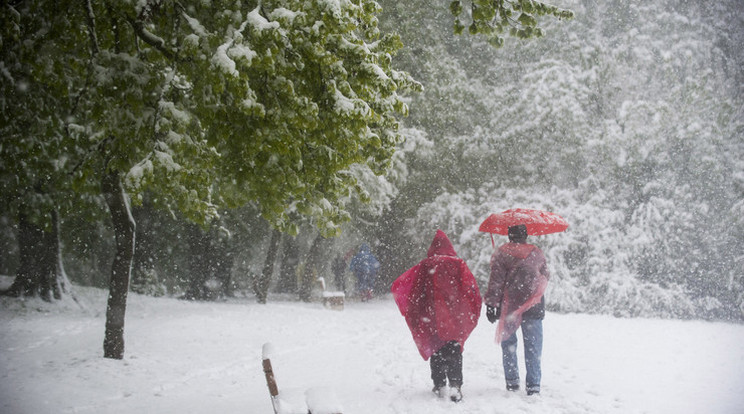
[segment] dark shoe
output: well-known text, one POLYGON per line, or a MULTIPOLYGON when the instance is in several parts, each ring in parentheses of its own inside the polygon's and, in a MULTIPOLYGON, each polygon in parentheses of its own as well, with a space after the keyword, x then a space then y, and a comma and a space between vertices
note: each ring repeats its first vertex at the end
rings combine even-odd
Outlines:
POLYGON ((506 387, 507 391, 519 391, 520 387, 519 384, 507 384, 506 387))
POLYGON ((462 396, 461 387, 459 386, 455 386, 450 388, 450 397, 451 401, 455 402, 459 402, 462 400, 462 396))
POLYGON ((530 396, 535 395, 539 395, 541 391, 533 389, 528 389, 527 391, 527 395, 530 396))

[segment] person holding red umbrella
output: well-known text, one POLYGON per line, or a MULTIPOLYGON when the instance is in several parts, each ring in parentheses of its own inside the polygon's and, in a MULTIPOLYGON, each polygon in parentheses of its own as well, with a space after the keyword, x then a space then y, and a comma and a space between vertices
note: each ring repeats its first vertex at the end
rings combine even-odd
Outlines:
POLYGON ((541 358, 543 337, 542 322, 545 312, 543 295, 550 275, 548 271, 544 254, 539 248, 526 242, 528 234, 526 225, 521 224, 508 227, 509 242, 499 247, 491 257, 491 272, 487 290, 484 298, 489 322, 494 323, 498 320, 496 341, 501 344, 503 364, 507 391, 517 391, 520 387, 520 381, 517 358, 517 340, 516 331, 521 327, 524 344, 526 375, 526 390, 528 395, 539 394, 541 378, 541 358))
POLYGON ((462 355, 463 345, 477 324, 481 309, 482 301, 476 281, 464 260, 458 257, 449 239, 443 231, 438 230, 427 252, 427 257, 405 272, 394 281, 391 288, 395 301, 409 328, 422 359, 430 361, 431 377, 434 383, 433 392, 441 398, 448 396, 455 402, 462 400, 462 355), (449 379, 450 389, 445 388, 449 379))

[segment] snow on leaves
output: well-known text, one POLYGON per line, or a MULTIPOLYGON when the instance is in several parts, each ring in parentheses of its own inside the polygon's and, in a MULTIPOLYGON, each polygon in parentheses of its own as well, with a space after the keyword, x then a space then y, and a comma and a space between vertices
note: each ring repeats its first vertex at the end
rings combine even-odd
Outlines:
MULTIPOLYGON (((408 112, 401 94, 421 88, 408 74, 394 70, 391 58, 402 45, 395 35, 381 33, 377 27, 378 4, 373 1, 268 0, 259 2, 209 1, 144 1, 111 3, 92 0, 57 4, 32 2, 26 10, 7 6, 18 13, 4 14, 3 38, 26 37, 41 31, 51 36, 35 38, 34 51, 53 50, 52 59, 28 60, 26 73, 17 70, 9 56, 3 56, 3 79, 17 80, 9 97, 23 89, 34 104, 34 112, 45 106, 53 122, 38 124, 79 137, 46 157, 69 160, 78 175, 92 184, 103 169, 120 171, 136 204, 144 191, 153 191, 166 208, 181 211, 194 220, 203 222, 216 214, 216 203, 231 206, 254 203, 274 226, 284 229, 292 228, 291 214, 304 210, 325 235, 338 234, 338 223, 350 217, 343 207, 357 180, 348 171, 353 164, 364 165, 376 174, 384 173, 400 140, 397 130, 399 118, 408 112), (39 88, 51 74, 63 77, 52 95, 39 88), (58 8, 85 9, 56 20, 58 8), (71 96, 69 106, 51 102, 61 96, 71 96), (25 76, 34 69, 39 76, 25 76)), ((18 50, 17 59, 31 59, 30 51, 18 50)))

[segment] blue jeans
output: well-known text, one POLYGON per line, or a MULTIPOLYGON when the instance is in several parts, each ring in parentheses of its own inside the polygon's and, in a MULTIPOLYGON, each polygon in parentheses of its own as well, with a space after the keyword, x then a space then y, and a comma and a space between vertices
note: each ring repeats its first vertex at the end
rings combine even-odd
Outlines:
MULTIPOLYGON (((524 343, 524 349, 526 373, 526 385, 527 391, 540 391, 541 372, 541 359, 543 336, 542 320, 539 319, 535 320, 523 320, 521 324, 522 335, 524 343)), ((517 335, 515 333, 501 343, 502 349, 502 355, 505 378, 507 386, 518 386, 520 382, 517 355, 517 335)))

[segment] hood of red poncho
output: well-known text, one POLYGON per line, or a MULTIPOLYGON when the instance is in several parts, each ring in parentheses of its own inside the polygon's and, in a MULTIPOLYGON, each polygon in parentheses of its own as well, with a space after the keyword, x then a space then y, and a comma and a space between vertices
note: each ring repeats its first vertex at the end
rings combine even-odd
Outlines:
POLYGON ((454 248, 452 244, 446 235, 442 230, 437 230, 434 239, 431 244, 429 248, 427 253, 427 257, 431 257, 435 255, 452 256, 457 256, 454 248))
POLYGON ((454 248, 444 232, 438 230, 427 253, 428 257, 404 273, 394 281, 391 290, 401 313, 405 318, 421 356, 426 360, 435 352, 449 341, 456 341, 462 346, 477 324, 481 307, 481 296, 475 279, 464 261, 456 256, 454 248))

